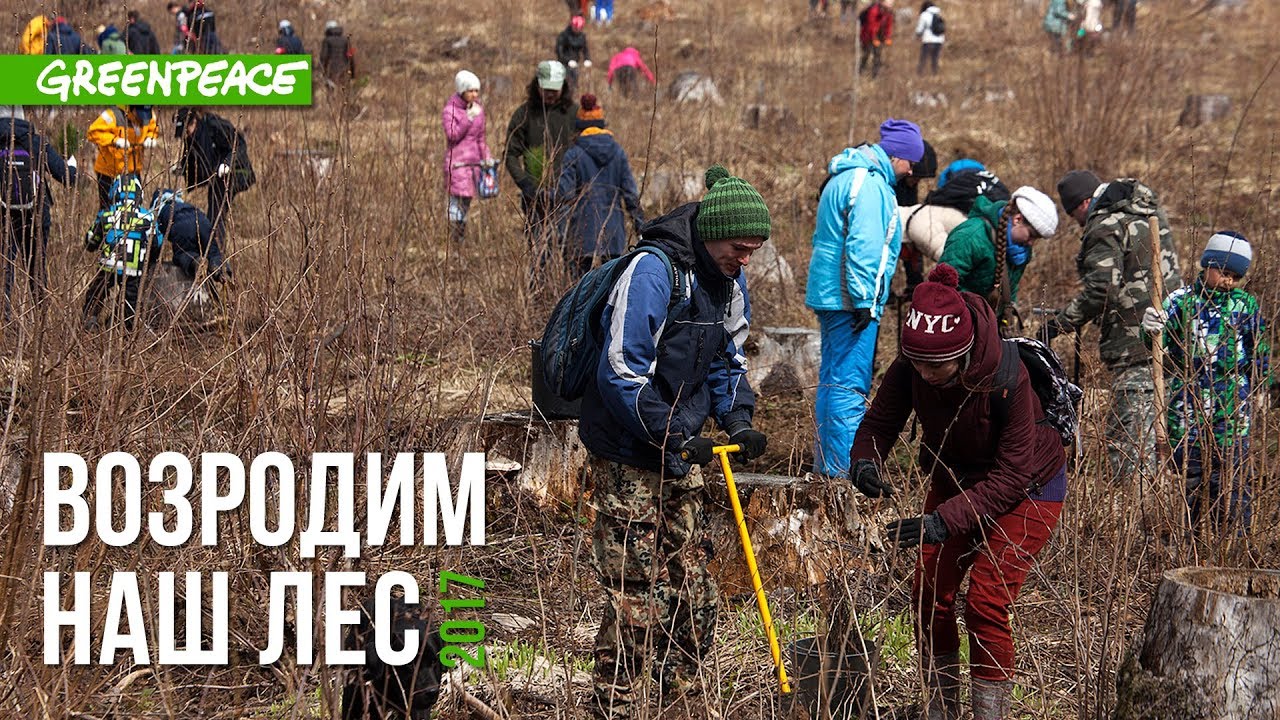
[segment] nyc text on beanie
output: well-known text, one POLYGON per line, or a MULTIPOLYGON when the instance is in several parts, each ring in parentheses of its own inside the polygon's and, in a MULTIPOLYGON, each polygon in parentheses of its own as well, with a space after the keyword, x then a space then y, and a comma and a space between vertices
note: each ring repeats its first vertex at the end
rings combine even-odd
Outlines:
POLYGON ((958 273, 949 265, 941 262, 930 273, 926 282, 920 284, 914 291, 911 306, 902 328, 900 347, 902 354, 911 359, 926 362, 944 362, 961 357, 972 348, 974 341, 974 325, 970 310, 958 290, 958 273))

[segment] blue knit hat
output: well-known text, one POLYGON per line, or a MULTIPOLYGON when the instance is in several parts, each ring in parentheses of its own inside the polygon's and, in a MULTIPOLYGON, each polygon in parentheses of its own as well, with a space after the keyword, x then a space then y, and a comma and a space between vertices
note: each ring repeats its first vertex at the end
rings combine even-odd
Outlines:
POLYGON ((1202 268, 1217 268, 1231 272, 1243 277, 1247 272, 1251 264, 1252 256, 1251 245, 1243 235, 1233 231, 1217 231, 1209 240, 1205 250, 1201 257, 1200 264, 1202 268))
POLYGON ((921 132, 918 126, 908 121, 889 118, 880 127, 880 140, 878 144, 888 155, 906 160, 913 163, 919 162, 925 154, 925 147, 921 132))

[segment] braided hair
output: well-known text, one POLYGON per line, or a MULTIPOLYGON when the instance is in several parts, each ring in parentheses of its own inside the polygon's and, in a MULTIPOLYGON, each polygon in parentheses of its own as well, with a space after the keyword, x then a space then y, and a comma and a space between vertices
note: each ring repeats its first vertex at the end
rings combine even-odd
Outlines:
POLYGON ((1009 224, 1012 216, 1017 210, 1015 200, 1010 199, 1006 204, 999 217, 993 240, 995 255, 995 263, 992 288, 987 297, 988 303, 999 312, 1002 295, 1001 290, 1002 284, 1008 282, 1007 273, 1007 243, 1009 224))

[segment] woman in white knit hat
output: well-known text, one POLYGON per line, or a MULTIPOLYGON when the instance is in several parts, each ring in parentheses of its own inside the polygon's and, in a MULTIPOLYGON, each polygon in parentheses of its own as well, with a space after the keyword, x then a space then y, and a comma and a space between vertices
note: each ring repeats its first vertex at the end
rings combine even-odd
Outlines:
POLYGON ((489 151, 485 137, 485 117, 483 108, 479 102, 480 82, 476 74, 462 69, 455 76, 455 92, 444 105, 442 121, 447 144, 444 160, 444 167, 449 196, 447 209, 451 238, 459 243, 463 240, 471 201, 477 194, 477 182, 483 168, 497 165, 489 151))
POLYGON ((1030 186, 1023 186, 1015 190, 1009 201, 993 201, 983 195, 977 197, 967 219, 949 233, 939 262, 947 263, 958 271, 960 289, 985 297, 995 310, 1001 321, 1001 332, 1006 335, 1018 330, 1013 310, 1020 280, 1033 255, 1032 248, 1037 240, 1053 236, 1057 231, 1058 215, 1054 202, 1042 192, 1030 186))

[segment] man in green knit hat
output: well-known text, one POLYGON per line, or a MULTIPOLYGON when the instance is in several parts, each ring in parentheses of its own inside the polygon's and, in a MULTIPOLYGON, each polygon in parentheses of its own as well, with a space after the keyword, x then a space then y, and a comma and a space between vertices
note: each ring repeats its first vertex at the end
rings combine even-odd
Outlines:
POLYGON ((767 438, 751 426, 755 399, 746 377, 744 348, 751 314, 743 268, 771 234, 770 213, 762 197, 750 184, 717 165, 707 170, 703 201, 687 204, 643 226, 640 247, 652 247, 670 259, 673 274, 657 252, 637 253, 618 278, 600 318, 601 359, 583 398, 579 434, 591 456, 589 468, 594 487, 591 501, 597 515, 592 538, 592 561, 608 597, 596 641, 593 713, 600 718, 633 718, 646 672, 659 679, 662 704, 683 703, 699 717, 716 717, 716 693, 702 693, 703 663, 712 646, 718 612, 718 590, 707 569, 711 545, 703 537, 705 496, 701 466, 711 462, 714 439, 700 435, 707 417, 713 417, 746 461, 764 453, 767 438))

